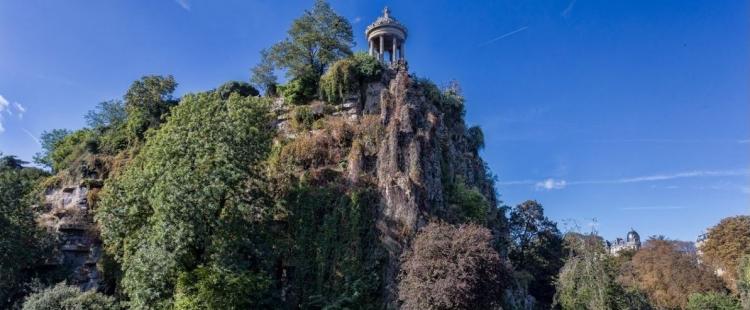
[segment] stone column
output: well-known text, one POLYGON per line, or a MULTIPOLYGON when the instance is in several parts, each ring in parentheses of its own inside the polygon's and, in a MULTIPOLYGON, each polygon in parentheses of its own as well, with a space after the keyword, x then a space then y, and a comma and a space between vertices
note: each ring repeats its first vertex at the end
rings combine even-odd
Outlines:
POLYGON ((368 38, 368 44, 369 48, 368 53, 370 56, 373 56, 374 51, 374 47, 373 40, 370 38, 368 38))
POLYGON ((393 40, 392 38, 393 43, 391 57, 391 62, 394 63, 397 61, 397 42, 398 40, 396 36, 393 36, 393 40))
POLYGON ((401 49, 400 53, 401 59, 405 61, 405 41, 404 41, 402 42, 401 43, 401 49))
POLYGON ((383 61, 384 47, 384 37, 385 36, 381 35, 379 37, 379 54, 378 59, 381 61, 383 61))

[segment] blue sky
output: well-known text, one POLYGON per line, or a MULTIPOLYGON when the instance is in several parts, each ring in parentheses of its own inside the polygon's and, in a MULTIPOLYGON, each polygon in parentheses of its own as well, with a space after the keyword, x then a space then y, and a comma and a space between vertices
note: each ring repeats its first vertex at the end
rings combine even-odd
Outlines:
MULTIPOLYGON (((535 198, 545 206, 547 214, 565 228, 577 223, 585 232, 594 227, 608 239, 624 235, 632 226, 644 236, 658 234, 693 241, 700 232, 726 216, 750 213, 750 8, 747 1, 369 1, 331 0, 332 6, 353 23, 358 50, 364 50, 363 28, 378 16, 385 4, 409 29, 407 56, 411 70, 440 84, 456 78, 462 85, 467 101, 467 123, 483 127, 487 145, 483 155, 498 178, 498 192, 508 205, 535 198)), ((0 1, 0 151, 29 160, 40 149, 36 138, 43 130, 55 128, 75 129, 84 126, 83 115, 99 101, 120 98, 131 82, 144 74, 173 74, 179 83, 178 94, 210 89, 228 80, 248 80, 250 67, 258 61, 258 51, 283 38, 290 21, 311 5, 311 1, 301 1, 115 0, 111 1, 0 1)))

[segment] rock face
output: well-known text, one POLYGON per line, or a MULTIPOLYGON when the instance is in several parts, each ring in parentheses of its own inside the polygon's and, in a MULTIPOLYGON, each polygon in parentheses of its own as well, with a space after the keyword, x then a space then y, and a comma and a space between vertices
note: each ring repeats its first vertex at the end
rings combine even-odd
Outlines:
POLYGON ((69 283, 80 286, 84 290, 97 289, 101 281, 101 276, 96 266, 101 256, 101 242, 93 221, 88 198, 89 192, 99 190, 83 184, 81 185, 69 185, 47 190, 44 201, 44 208, 46 212, 38 218, 39 224, 47 229, 56 239, 56 248, 54 257, 50 264, 69 271, 69 283))
POLYGON ((396 294, 396 279, 399 269, 400 256, 420 228, 432 218, 440 218, 447 213, 446 190, 453 182, 464 181, 468 186, 480 189, 492 206, 496 204, 492 181, 487 176, 483 162, 475 150, 471 150, 467 138, 467 134, 462 115, 448 115, 434 102, 427 97, 422 86, 412 80, 404 63, 400 64, 384 77, 388 80, 388 88, 382 88, 377 85, 369 85, 363 113, 378 113, 385 132, 379 144, 376 169, 377 184, 381 195, 381 209, 377 227, 381 235, 381 240, 389 256, 385 274, 385 298, 391 308, 397 307, 396 294), (374 89, 381 89, 377 99, 371 97, 374 89), (368 108, 373 102, 379 102, 379 109, 368 108))
MULTIPOLYGON (((352 127, 366 127, 367 120, 376 120, 381 130, 371 139, 340 139, 335 130, 329 131, 312 129, 308 132, 292 133, 288 124, 290 109, 277 108, 277 126, 279 136, 290 140, 309 139, 308 144, 329 159, 313 161, 301 160, 306 163, 297 167, 298 171, 314 171, 319 170, 340 171, 340 160, 346 160, 346 171, 341 171, 352 185, 377 187, 380 197, 376 227, 382 247, 387 255, 382 278, 384 300, 388 308, 398 308, 397 283, 401 256, 421 227, 436 219, 451 221, 450 190, 456 182, 463 182, 466 187, 478 189, 494 208, 496 201, 492 179, 487 175, 484 162, 478 155, 478 146, 472 145, 470 134, 463 121, 463 100, 445 100, 445 94, 430 83, 413 79, 403 61, 385 70, 379 81, 369 83, 360 90, 345 97, 343 104, 335 106, 335 112, 327 116, 317 116, 331 123, 344 123, 352 127), (319 135, 333 135, 326 138, 319 135), (345 157, 339 153, 349 153, 345 157)), ((498 237, 504 235, 502 229, 492 229, 498 237)), ((283 101, 275 105, 284 106, 283 101)))

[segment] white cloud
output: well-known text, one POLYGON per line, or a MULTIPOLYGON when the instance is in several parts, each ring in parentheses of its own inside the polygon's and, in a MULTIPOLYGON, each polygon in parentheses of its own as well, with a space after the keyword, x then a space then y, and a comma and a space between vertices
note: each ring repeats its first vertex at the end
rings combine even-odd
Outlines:
POLYGON ((357 24, 363 19, 359 16, 356 16, 353 20, 352 24, 357 24))
POLYGON ((3 112, 9 115, 13 115, 15 109, 15 112, 18 116, 19 119, 22 119, 23 115, 26 110, 20 103, 15 102, 11 105, 10 101, 9 101, 0 94, 0 133, 4 133, 5 129, 3 125, 3 112))
POLYGON ((187 11, 190 11, 191 7, 191 6, 188 0, 175 0, 176 3, 182 8, 187 11))
POLYGON ((608 180, 597 180, 572 182, 569 184, 620 184, 659 181, 684 178, 701 177, 716 177, 737 176, 750 175, 750 169, 737 169, 735 170, 697 170, 667 174, 658 174, 616 179, 608 180))
POLYGON ((620 208, 620 210, 630 211, 649 210, 674 210, 685 209, 688 207, 680 206, 639 206, 635 207, 628 207, 620 208))
MULTIPOLYGON (((685 178, 718 177, 746 176, 750 175, 750 169, 737 169, 733 170, 697 170, 666 174, 657 174, 615 179, 593 180, 572 181, 558 180, 551 178, 542 181, 524 180, 497 182, 497 185, 503 186, 522 185, 535 185, 537 190, 543 189, 545 190, 562 189, 572 185, 593 185, 616 184, 624 184, 662 181, 685 178)), ((677 185, 668 185, 664 188, 673 189, 678 189, 677 185)))
POLYGON ((562 189, 566 187, 567 183, 565 180, 557 180, 550 178, 540 182, 536 182, 535 186, 537 190, 542 189, 547 190, 558 189, 562 189))
POLYGON ((737 142, 741 144, 746 144, 750 143, 750 139, 744 139, 742 140, 738 140, 737 142))

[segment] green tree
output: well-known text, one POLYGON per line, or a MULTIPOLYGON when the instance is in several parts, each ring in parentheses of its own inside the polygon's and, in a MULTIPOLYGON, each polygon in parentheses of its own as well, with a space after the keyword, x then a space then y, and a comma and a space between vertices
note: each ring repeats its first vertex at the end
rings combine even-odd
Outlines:
POLYGON ((28 198, 36 183, 47 175, 44 171, 34 168, 26 168, 13 156, 2 156, 4 164, 0 168, 0 308, 9 308, 24 292, 26 283, 37 274, 36 268, 45 258, 45 242, 44 233, 37 228, 29 199, 28 198))
POLYGON ((261 51, 261 58, 259 63, 251 69, 251 83, 257 88, 263 90, 266 96, 275 96, 276 94, 277 77, 275 74, 274 62, 270 59, 268 50, 265 49, 261 51))
POLYGON ((532 277, 529 286, 529 293, 543 306, 549 306, 552 302, 555 291, 554 284, 554 279, 563 265, 563 238, 555 223, 544 216, 543 206, 537 202, 530 200, 518 205, 510 210, 509 224, 512 243, 509 257, 515 269, 529 273, 532 277))
POLYGON ((124 122, 127 117, 124 102, 117 100, 113 100, 109 101, 105 101, 98 103, 95 109, 88 111, 85 117, 88 126, 92 128, 96 128, 113 126, 124 122))
POLYGON ((83 292, 77 287, 67 285, 63 282, 39 292, 29 295, 23 305, 23 310, 115 310, 120 309, 119 305, 113 297, 108 296, 92 291, 83 292))
POLYGON ((169 111, 171 107, 178 103, 171 97, 177 85, 172 75, 165 76, 149 75, 133 82, 124 97, 125 106, 128 116, 128 121, 126 125, 129 136, 131 142, 141 141, 145 132, 150 128, 155 128, 160 125, 164 117, 169 111))
MULTIPOLYGON (((312 10, 306 11, 300 17, 293 21, 291 28, 287 31, 288 37, 284 40, 274 45, 268 50, 268 57, 277 68, 286 69, 291 84, 284 91, 288 93, 294 92, 296 102, 302 102, 315 96, 318 91, 318 81, 328 66, 337 60, 352 54, 351 48, 354 44, 351 25, 346 18, 337 14, 325 0, 316 0, 312 10)), ((268 72, 263 68, 264 73, 268 72)))
POLYGON ((692 294, 689 298, 686 310, 741 310, 740 302, 735 298, 726 294, 712 292, 707 293, 698 293, 692 294))
POLYGON ((624 288, 616 281, 621 263, 618 262, 618 258, 607 255, 602 238, 594 234, 584 235, 576 233, 567 233, 565 237, 565 245, 569 255, 555 281, 556 291, 553 305, 572 310, 585 309, 593 310, 602 309, 633 309, 646 310, 651 308, 645 296, 636 290, 624 288))
MULTIPOLYGON (((100 226, 105 248, 122 266, 122 290, 129 298, 130 306, 135 309, 169 307, 174 300, 174 291, 177 279, 202 266, 212 266, 237 272, 259 272, 264 258, 262 227, 268 202, 264 193, 261 161, 265 159, 269 150, 272 132, 268 127, 270 122, 267 100, 257 97, 243 97, 235 93, 223 101, 217 92, 187 95, 172 111, 168 121, 146 141, 138 155, 133 159, 123 173, 109 180, 101 193, 101 200, 95 217, 100 226)), ((233 281, 231 277, 221 277, 217 280, 233 281)), ((218 287, 231 283, 216 283, 218 287)))
POLYGON ((53 161, 51 157, 51 154, 54 150, 57 144, 61 142, 65 137, 71 133, 71 131, 64 129, 54 129, 50 131, 45 131, 41 133, 40 139, 42 148, 42 152, 39 152, 34 155, 33 161, 38 164, 46 167, 53 168, 53 161))
POLYGON ((248 83, 237 81, 229 81, 219 86, 216 90, 219 94, 220 98, 225 100, 228 99, 231 94, 236 93, 243 97, 252 96, 258 96, 260 92, 248 83))

